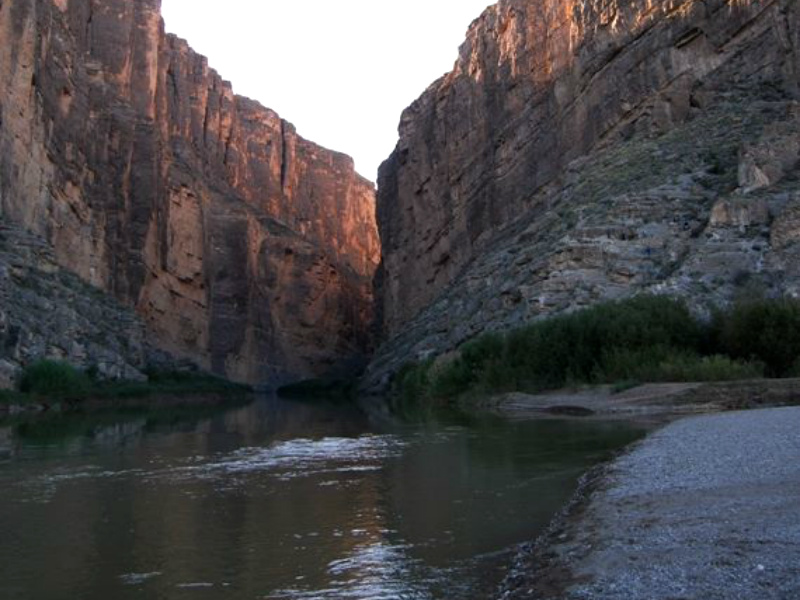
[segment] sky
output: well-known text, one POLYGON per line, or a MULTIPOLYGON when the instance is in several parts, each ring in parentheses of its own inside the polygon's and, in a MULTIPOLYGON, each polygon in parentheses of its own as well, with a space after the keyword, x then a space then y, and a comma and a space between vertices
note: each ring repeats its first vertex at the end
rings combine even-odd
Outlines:
POLYGON ((379 164, 389 156, 397 141, 397 128, 401 114, 433 81, 452 69, 469 25, 492 0, 162 0, 162 9, 167 31, 185 38, 195 50, 209 58, 210 66, 232 83, 235 92, 259 101, 295 125, 301 136, 326 147, 354 156, 357 171, 374 182, 379 164))

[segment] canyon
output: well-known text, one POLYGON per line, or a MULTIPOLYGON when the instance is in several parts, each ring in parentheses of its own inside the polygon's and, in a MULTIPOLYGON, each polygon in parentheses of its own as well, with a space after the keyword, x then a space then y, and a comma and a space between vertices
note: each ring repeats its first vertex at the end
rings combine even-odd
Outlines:
POLYGON ((379 172, 377 212, 383 251, 376 290, 383 342, 369 368, 363 389, 384 392, 403 363, 444 357, 483 332, 515 328, 542 317, 642 292, 665 293, 682 297, 699 313, 745 296, 800 294, 800 170, 800 106, 798 94, 800 59, 800 8, 792 0, 540 0, 499 0, 472 24, 453 70, 432 85, 402 115, 398 147, 379 172))
POLYGON ((12 381, 33 351, 91 367, 104 352, 70 344, 69 337, 103 338, 96 331, 71 325, 52 339, 24 311, 58 301, 34 302, 19 285, 28 269, 14 253, 34 258, 33 272, 75 274, 83 284, 67 286, 83 299, 98 290, 133 312, 130 318, 98 317, 110 335, 135 340, 133 355, 114 341, 107 375, 141 372, 152 355, 170 355, 234 380, 268 386, 309 378, 354 375, 370 360, 361 389, 382 394, 403 364, 447 355, 483 332, 510 329, 546 316, 645 291, 683 296, 698 313, 747 295, 800 295, 800 10, 793 0, 499 0, 472 23, 453 70, 434 83, 401 116, 398 147, 381 168, 377 190, 356 172, 352 159, 307 141, 273 111, 239 95, 185 41, 165 33, 158 0, 0 0, 0 224, 11 242, 2 248, 7 303, 0 317, 4 382, 12 381), (24 330, 37 340, 21 348, 24 330))
MULTIPOLYGON (((477 376, 521 357, 556 363, 572 356, 639 359, 635 345, 703 364, 740 368, 736 378, 772 374, 752 348, 766 345, 796 377, 798 344, 791 346, 793 301, 740 340, 744 362, 700 347, 730 334, 716 309, 744 299, 800 297, 800 2, 796 0, 499 0, 472 23, 453 70, 434 83, 401 116, 397 149, 381 167, 377 187, 356 173, 352 159, 306 140, 274 111, 239 95, 186 41, 165 32, 158 0, 0 0, 0 528, 10 542, 0 545, 4 598, 52 597, 65 589, 82 598, 170 597, 192 591, 276 598, 633 598, 798 596, 796 490, 800 481, 797 409, 746 411, 797 402, 798 379, 693 383, 651 381, 647 376, 601 379, 597 359, 564 371, 496 369, 498 395, 477 376), (245 406, 187 392, 165 404, 158 389, 138 393, 163 376, 191 383, 202 370, 267 391, 310 378, 291 389, 301 402, 266 393, 245 406), (488 336, 465 352, 462 345, 488 332, 508 332, 548 317, 641 293, 681 297, 688 306, 647 297, 638 311, 583 313, 568 327, 553 321, 504 338, 488 336), (25 387, 40 358, 67 362, 80 369, 44 364, 88 381, 74 390, 25 387), (589 387, 529 395, 528 384, 573 385, 582 369, 589 387), (464 394, 425 393, 448 368, 464 394), (106 386, 116 397, 89 398, 88 379, 106 386), (726 409, 738 414, 688 416, 726 409), (559 344, 526 343, 537 336, 559 344)), ((257 57, 265 78, 274 57, 257 57)))
MULTIPOLYGON (((47 272, 61 269, 136 311, 137 317, 105 323, 104 328, 146 343, 235 381, 266 385, 357 370, 370 350, 373 307, 372 277, 381 256, 375 220, 374 185, 356 173, 352 159, 302 139, 291 124, 258 103, 234 94, 232 89, 187 42, 165 33, 158 0, 0 0, 0 219, 20 240, 38 236, 28 247, 50 246, 47 272)), ((38 329, 36 345, 42 356, 63 358, 88 369, 90 359, 84 351, 73 351, 68 339, 38 329)), ((3 341, 7 380, 30 358, 17 345, 18 335, 3 341)), ((7 304, 4 319, 20 331, 29 316, 11 313, 18 304, 7 304)), ((144 362, 141 352, 134 359, 120 358, 124 373, 144 362)))

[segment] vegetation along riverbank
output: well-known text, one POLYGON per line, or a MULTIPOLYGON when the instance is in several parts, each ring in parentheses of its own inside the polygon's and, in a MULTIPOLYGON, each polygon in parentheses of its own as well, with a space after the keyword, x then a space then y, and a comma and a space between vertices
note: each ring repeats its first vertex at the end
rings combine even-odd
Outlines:
POLYGON ((800 374, 800 302, 792 299, 766 299, 742 300, 729 308, 709 310, 703 317, 693 313, 683 301, 669 297, 645 295, 630 299, 599 304, 587 309, 547 319, 504 333, 487 333, 465 344, 453 353, 421 362, 407 364, 397 375, 394 385, 395 402, 401 403, 467 400, 511 392, 539 393, 569 386, 610 385, 613 391, 621 392, 643 383, 728 381, 791 377, 800 374))
POLYGON ((146 406, 178 406, 183 405, 200 406, 240 399, 252 391, 249 386, 233 383, 221 378, 199 372, 161 371, 148 372, 146 381, 100 381, 92 370, 83 371, 65 362, 44 360, 30 364, 24 371, 16 390, 0 390, 0 416, 29 412, 59 412, 75 410, 100 410, 111 408, 146 406))

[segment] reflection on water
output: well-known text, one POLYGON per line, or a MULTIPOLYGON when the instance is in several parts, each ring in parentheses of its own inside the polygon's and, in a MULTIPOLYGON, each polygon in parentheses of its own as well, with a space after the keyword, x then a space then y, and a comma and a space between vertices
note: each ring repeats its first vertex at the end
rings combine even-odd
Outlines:
POLYGON ((622 425, 565 422, 509 423, 494 419, 447 419, 411 425, 377 425, 353 409, 324 405, 299 404, 270 399, 226 412, 157 413, 71 417, 53 422, 29 422, 0 426, 0 578, 3 598, 229 598, 481 599, 491 597, 515 544, 534 538, 573 491, 578 476, 587 467, 639 435, 622 425))
POLYGON ((324 473, 362 472, 380 470, 386 459, 397 456, 402 452, 403 442, 395 436, 380 436, 366 435, 358 438, 325 438, 320 440, 302 439, 280 442, 266 448, 243 448, 222 456, 208 458, 201 456, 190 458, 191 466, 175 468, 168 475, 173 479, 180 476, 191 479, 208 478, 230 478, 255 472, 272 473, 283 480, 324 473))

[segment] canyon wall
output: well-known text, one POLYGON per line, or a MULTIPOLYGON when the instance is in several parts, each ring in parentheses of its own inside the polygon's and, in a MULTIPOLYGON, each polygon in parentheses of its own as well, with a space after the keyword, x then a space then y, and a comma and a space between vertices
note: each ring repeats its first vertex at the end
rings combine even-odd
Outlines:
POLYGON ((50 245, 38 236, 0 221, 0 391, 15 388, 20 381, 24 367, 43 358, 66 361, 80 368, 89 369, 101 380, 145 380, 144 372, 148 369, 180 369, 190 367, 175 361, 149 344, 144 324, 132 310, 58 265, 50 245))
MULTIPOLYGON (((375 222, 373 185, 355 172, 352 159, 306 141, 273 111, 233 93, 231 86, 182 40, 165 34, 158 0, 0 0, 0 218, 45 237, 53 246, 58 263, 137 310, 160 347, 238 381, 269 384, 349 370, 369 352, 372 311, 372 278, 380 251, 375 222)), ((268 60, 255 56, 254 65, 264 65, 263 77, 269 77, 268 60)))
POLYGON ((500 0, 472 24, 453 71, 432 85, 401 117, 399 145, 380 170, 377 206, 384 258, 376 280, 385 341, 369 371, 366 388, 380 389, 402 362, 438 356, 485 330, 515 327, 538 317, 645 290, 683 295, 698 308, 728 301, 743 293, 800 293, 798 258, 800 187, 797 182, 800 141, 798 91, 800 60, 800 8, 791 0, 500 0))

